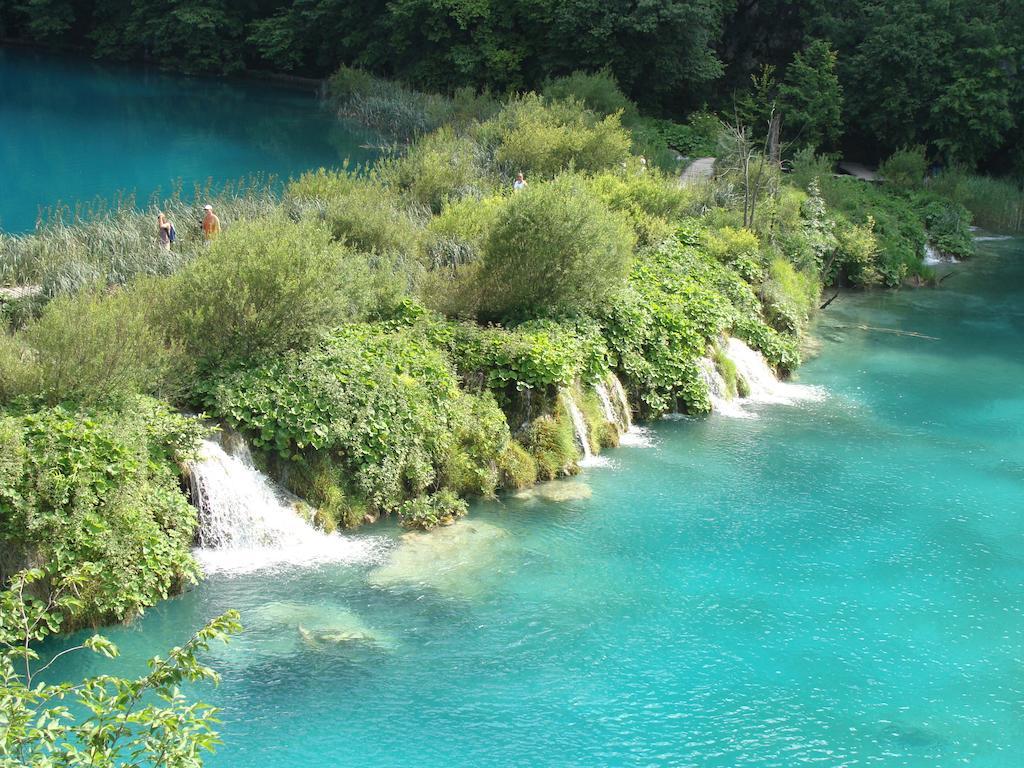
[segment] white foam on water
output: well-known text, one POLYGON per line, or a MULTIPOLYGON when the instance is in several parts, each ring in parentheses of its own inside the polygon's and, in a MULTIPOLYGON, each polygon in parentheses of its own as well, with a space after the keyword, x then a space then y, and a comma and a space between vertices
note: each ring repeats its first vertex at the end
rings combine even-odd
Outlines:
POLYGON ((959 263, 957 259, 951 255, 947 255, 940 252, 930 244, 926 244, 925 249, 925 256, 922 262, 926 265, 932 266, 942 264, 952 264, 959 263))
POLYGON ((972 239, 979 242, 992 241, 1005 241, 1014 239, 1014 236, 1010 235, 987 235, 985 236, 976 236, 972 239))
POLYGON ((628 447, 645 448, 652 447, 655 442, 653 433, 649 428, 640 426, 633 426, 627 431, 620 435, 619 444, 620 447, 628 447))
POLYGON ((744 404, 754 403, 777 404, 795 404, 801 402, 818 402, 827 398, 827 392, 824 388, 779 381, 761 353, 752 349, 741 340, 731 337, 728 341, 726 355, 735 366, 738 374, 744 379, 749 389, 749 395, 740 401, 744 404))
POLYGON ((193 502, 199 510, 198 546, 193 553, 206 573, 248 573, 269 568, 305 566, 327 563, 349 563, 374 562, 383 557, 386 540, 381 537, 346 537, 317 530, 299 515, 294 502, 253 466, 244 441, 230 455, 216 442, 206 439, 201 446, 198 459, 190 464, 189 471, 193 502))

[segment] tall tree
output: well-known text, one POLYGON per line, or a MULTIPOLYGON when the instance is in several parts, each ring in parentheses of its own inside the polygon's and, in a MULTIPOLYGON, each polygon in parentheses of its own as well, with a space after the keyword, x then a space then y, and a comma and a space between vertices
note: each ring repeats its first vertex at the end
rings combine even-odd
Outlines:
POLYGON ((814 40, 805 50, 796 54, 792 63, 787 67, 784 79, 779 89, 779 97, 786 134, 795 145, 817 149, 826 143, 833 146, 837 143, 842 132, 842 111, 843 93, 836 70, 837 54, 826 41, 814 40))

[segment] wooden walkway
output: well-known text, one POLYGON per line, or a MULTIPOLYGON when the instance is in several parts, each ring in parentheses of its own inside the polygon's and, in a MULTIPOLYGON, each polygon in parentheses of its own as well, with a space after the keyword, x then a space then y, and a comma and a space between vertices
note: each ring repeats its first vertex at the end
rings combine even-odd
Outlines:
POLYGON ((714 170, 715 157, 703 157, 695 160, 688 165, 683 171, 680 177, 680 185, 683 186, 703 181, 712 177, 714 170))

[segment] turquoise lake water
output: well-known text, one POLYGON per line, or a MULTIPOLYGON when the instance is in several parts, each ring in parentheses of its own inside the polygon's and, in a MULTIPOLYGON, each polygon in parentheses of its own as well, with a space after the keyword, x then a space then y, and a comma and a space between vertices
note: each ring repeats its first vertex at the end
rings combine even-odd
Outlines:
MULTIPOLYGON (((613 467, 593 469, 560 487, 591 497, 553 503, 526 499, 476 505, 467 523, 403 545, 393 535, 382 548, 383 568, 335 565, 270 574, 212 578, 187 595, 163 604, 134 626, 108 632, 125 653, 121 670, 133 670, 218 612, 239 607, 249 629, 230 647, 211 656, 224 681, 201 695, 222 708, 224 745, 208 764, 216 767, 451 766, 921 766, 1017 767, 1024 762, 1024 447, 1024 240, 983 242, 983 254, 936 290, 842 296, 819 321, 820 354, 801 370, 801 381, 828 389, 827 400, 795 406, 763 406, 757 419, 708 418, 659 423, 651 429, 652 446, 612 450, 613 467), (864 325, 915 332, 934 339, 864 329, 864 325)), ((81 655, 59 672, 74 677, 101 667, 81 655)))
POLYGON ((204 187, 209 179, 216 185, 255 175, 288 177, 319 166, 338 166, 346 157, 358 164, 374 158, 376 152, 361 146, 372 140, 368 135, 345 128, 309 93, 262 83, 194 78, 99 64, 87 59, 65 57, 0 47, 0 229, 15 233, 32 230, 40 210, 57 204, 114 198, 119 192, 134 193, 138 202, 145 203, 155 191, 167 196, 179 181, 188 197, 197 183, 204 187))

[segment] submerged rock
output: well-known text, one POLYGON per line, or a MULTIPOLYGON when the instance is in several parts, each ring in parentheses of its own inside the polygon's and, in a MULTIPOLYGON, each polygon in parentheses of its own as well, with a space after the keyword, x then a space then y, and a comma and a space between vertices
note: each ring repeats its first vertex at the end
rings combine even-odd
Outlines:
POLYGON ((387 648, 395 646, 393 638, 367 626, 360 616, 347 609, 337 606, 305 604, 286 602, 271 602, 251 612, 256 624, 290 628, 296 631, 295 637, 308 647, 320 647, 350 643, 358 643, 387 648))
POLYGON ((369 573, 368 582, 372 585, 382 587, 405 585, 422 585, 445 593, 468 597, 480 593, 483 588, 481 577, 494 572, 496 562, 512 540, 507 530, 493 524, 474 520, 460 520, 452 525, 423 532, 417 531, 403 534, 400 545, 392 551, 389 561, 369 573))
POLYGON ((514 495, 513 498, 524 500, 537 499, 554 503, 578 500, 589 499, 592 495, 592 490, 590 485, 577 481, 556 480, 543 483, 514 495))

